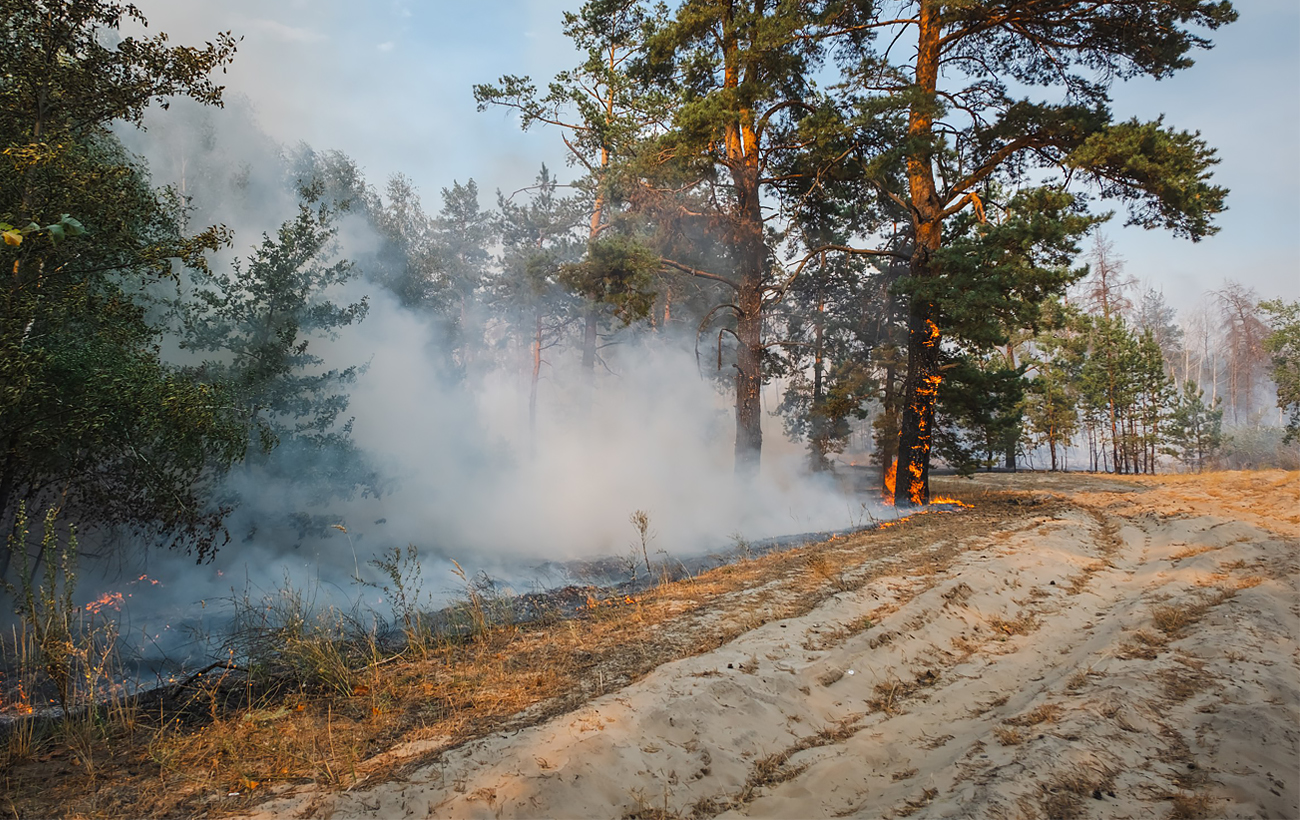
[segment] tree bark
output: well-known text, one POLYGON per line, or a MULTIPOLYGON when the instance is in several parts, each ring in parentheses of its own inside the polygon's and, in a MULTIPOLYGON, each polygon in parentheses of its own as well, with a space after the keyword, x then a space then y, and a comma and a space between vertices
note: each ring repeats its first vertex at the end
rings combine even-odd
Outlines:
MULTIPOLYGON (((933 253, 941 247, 943 206, 935 181, 931 145, 940 53, 941 17, 939 0, 921 0, 918 12, 918 47, 914 82, 917 94, 909 112, 908 136, 914 147, 907 156, 907 174, 915 228, 915 244, 910 262, 910 275, 918 280, 933 277, 933 253)), ((928 474, 933 420, 939 383, 940 331, 935 321, 936 309, 934 303, 913 299, 909 309, 908 370, 904 390, 904 403, 895 480, 895 505, 926 504, 929 500, 928 474)))
POLYGON ((940 333, 933 319, 934 303, 917 301, 913 304, 909 314, 908 371, 904 387, 904 402, 899 442, 899 452, 895 475, 895 506, 929 503, 928 476, 933 424, 937 393, 941 378, 939 369, 940 333))
POLYGON ((537 439, 536 426, 538 390, 542 360, 541 356, 542 340, 542 320, 540 312, 536 315, 534 336, 531 346, 531 370, 529 403, 528 407, 529 415, 529 447, 531 456, 535 456, 537 439))
MULTIPOLYGON (((733 179, 735 206, 731 242, 738 268, 737 318, 736 407, 735 474, 743 479, 757 476, 760 466, 762 438, 761 421, 763 279, 766 256, 763 234, 764 221, 759 193, 760 163, 758 140, 752 109, 742 106, 724 129, 726 163, 733 179)), ((738 35, 728 19, 724 25, 725 86, 739 88, 741 71, 738 35)))

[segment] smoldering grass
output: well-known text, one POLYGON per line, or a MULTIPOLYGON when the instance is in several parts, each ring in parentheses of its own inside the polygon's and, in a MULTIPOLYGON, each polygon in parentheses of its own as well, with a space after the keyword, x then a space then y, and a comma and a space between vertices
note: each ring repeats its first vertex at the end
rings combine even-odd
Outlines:
MULTIPOLYGON (((170 687, 134 696, 134 730, 93 741, 95 776, 67 762, 74 750, 43 745, 40 762, 30 758, 11 767, 7 783, 16 814, 30 816, 100 814, 164 816, 198 814, 218 798, 221 811, 244 812, 276 784, 313 782, 337 788, 380 777, 405 762, 398 756, 376 754, 403 742, 435 741, 429 755, 491 732, 532 726, 636 679, 665 662, 714 649, 742 633, 747 625, 805 614, 834 593, 806 568, 808 552, 828 548, 838 569, 852 572, 855 583, 933 565, 935 536, 959 525, 937 517, 910 527, 852 537, 852 541, 775 552, 642 590, 633 605, 602 607, 576 620, 571 612, 535 620, 524 619, 520 599, 483 574, 461 568, 464 590, 457 621, 441 621, 438 613, 419 613, 433 637, 426 653, 401 653, 404 624, 399 605, 381 616, 357 602, 353 608, 318 606, 311 587, 247 593, 245 647, 232 647, 209 674, 193 676, 170 687), (761 607, 748 589, 782 590, 761 607), (270 644, 285 635, 299 643, 287 654, 270 644), (874 562, 887 548, 891 563, 874 562)), ((777 777, 792 770, 788 763, 765 773, 777 777)), ((416 583, 408 591, 412 598, 422 595, 416 583)), ((953 541, 943 555, 959 553, 953 541)), ((980 515, 995 516, 990 505, 980 515)))

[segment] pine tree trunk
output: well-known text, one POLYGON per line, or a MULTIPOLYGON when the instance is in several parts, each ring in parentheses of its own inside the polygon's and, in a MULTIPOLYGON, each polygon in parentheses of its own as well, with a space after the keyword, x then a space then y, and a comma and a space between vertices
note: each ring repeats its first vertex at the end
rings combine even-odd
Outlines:
MULTIPOLYGON (((907 158, 908 185, 914 216, 915 242, 910 267, 910 275, 920 280, 933 276, 932 255, 940 247, 942 238, 942 202, 937 189, 932 162, 933 110, 940 61, 941 7, 939 0, 921 0, 918 11, 918 37, 915 82, 918 99, 909 112, 908 135, 915 145, 907 158)), ((935 320, 937 311, 932 303, 914 300, 909 309, 908 363, 895 483, 895 505, 924 504, 929 500, 928 475, 932 428, 938 388, 941 378, 939 370, 940 332, 935 320)))
POLYGON ((933 319, 934 305, 928 302, 914 302, 909 313, 908 372, 904 387, 904 401, 900 431, 898 457, 895 473, 895 505, 926 504, 929 500, 928 472, 932 430, 938 386, 941 380, 939 369, 940 333, 933 319))
POLYGON ((761 333, 762 321, 759 277, 746 275, 742 279, 738 302, 740 311, 737 321, 737 334, 738 344, 735 381, 736 408, 735 473, 739 476, 748 478, 757 475, 760 465, 762 439, 761 420, 761 333))
POLYGON ((882 487, 889 487, 895 471, 899 433, 897 376, 897 366, 893 361, 886 365, 882 409, 883 420, 880 438, 881 450, 880 455, 882 474, 882 487))
POLYGON ((824 319, 825 303, 819 291, 814 330, 814 346, 813 387, 810 405, 810 433, 811 467, 814 472, 823 472, 829 469, 827 454, 829 449, 828 434, 828 422, 825 416, 824 353, 824 319))
POLYGON ((589 414, 594 392, 594 369, 598 336, 599 312, 597 305, 593 302, 587 306, 584 322, 584 328, 582 354, 582 392, 579 410, 581 416, 585 418, 589 414))
MULTIPOLYGON (((724 147, 731 170, 735 199, 735 207, 730 239, 737 266, 736 336, 737 340, 735 474, 742 478, 752 478, 759 472, 762 440, 761 419, 763 284, 766 253, 763 233, 764 220, 760 198, 760 163, 757 133, 754 126, 753 112, 741 107, 724 130, 724 147)), ((724 29, 725 86, 738 89, 741 78, 737 32, 728 25, 724 29)))
POLYGON ((530 455, 536 455, 536 447, 537 437, 536 428, 538 389, 541 368, 542 322, 540 313, 536 316, 534 337, 532 341, 532 363, 530 383, 529 408, 529 441, 530 455))

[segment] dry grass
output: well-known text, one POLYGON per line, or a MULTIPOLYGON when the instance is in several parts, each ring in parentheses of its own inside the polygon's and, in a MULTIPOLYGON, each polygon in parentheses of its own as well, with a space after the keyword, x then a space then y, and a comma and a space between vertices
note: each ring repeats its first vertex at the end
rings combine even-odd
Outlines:
POLYGON ((1188 545, 1169 556, 1172 561, 1178 561, 1213 551, 1221 547, 1209 545, 1188 545))
POLYGON ((1025 727, 1034 726, 1044 723, 1051 723, 1056 721, 1064 711, 1062 705, 1055 703, 1044 703, 1030 711, 1005 721, 1007 725, 1025 727))
POLYGON ((1001 726, 994 727, 993 731, 1000 744, 1004 746, 1012 746, 1021 744, 1025 739, 1024 735, 1018 730, 1014 728, 1001 726))
POLYGON ((1202 820, 1214 817, 1213 810, 1215 802, 1210 796, 1198 793, 1179 793, 1171 797, 1172 806, 1168 816, 1169 820, 1202 820))
POLYGON ((789 765, 790 758, 800 752, 837 743, 854 735, 860 728, 858 724, 863 715, 854 713, 814 734, 803 737, 782 751, 760 758, 752 765, 746 781, 738 791, 729 797, 713 797, 701 799, 692 808, 691 818, 705 818, 744 807, 755 799, 761 790, 787 781, 797 776, 807 768, 807 764, 789 765))
POLYGON ((1168 645, 1169 639, 1168 635, 1160 635, 1145 629, 1140 629, 1133 633, 1130 640, 1123 642, 1115 655, 1122 659, 1134 659, 1153 660, 1159 656, 1160 651, 1168 645))
MULTIPOLYGON (((471 602, 463 616, 476 627, 460 638, 431 642, 425 651, 361 662, 354 658, 329 679, 288 686, 277 680, 254 685, 238 670, 220 670, 171 693, 156 693, 138 702, 131 718, 93 736, 62 738, 37 728, 24 759, 10 761, 5 784, 11 812, 20 816, 166 816, 246 810, 276 786, 308 784, 342 787, 393 774, 488 733, 536 724, 637 679, 664 662, 712 650, 742 633, 744 625, 805 614, 837 591, 827 578, 852 577, 855 587, 887 574, 918 575, 945 566, 962 551, 958 535, 993 527, 1022 510, 995 498, 959 514, 921 514, 881 530, 728 565, 689 580, 663 584, 630 603, 621 601, 580 613, 580 620, 554 618, 524 626, 493 626, 488 601, 471 602), (428 750, 406 759, 383 753, 399 744, 428 741, 428 750), (770 600, 759 605, 748 591, 761 587, 773 590, 770 600)), ((755 787, 786 770, 756 772, 755 787)), ((848 625, 846 633, 870 625, 864 621, 848 625)))
POLYGON ((1152 620, 1156 627, 1170 637, 1175 638, 1181 636, 1185 630, 1199 621, 1209 608, 1203 603, 1187 603, 1159 606, 1152 609, 1152 620))
POLYGON ((988 626, 996 632, 1006 636, 1026 635, 1032 633, 1038 626, 1038 621, 1030 615, 1020 615, 1014 618, 1004 618, 1000 616, 992 616, 985 619, 988 626))

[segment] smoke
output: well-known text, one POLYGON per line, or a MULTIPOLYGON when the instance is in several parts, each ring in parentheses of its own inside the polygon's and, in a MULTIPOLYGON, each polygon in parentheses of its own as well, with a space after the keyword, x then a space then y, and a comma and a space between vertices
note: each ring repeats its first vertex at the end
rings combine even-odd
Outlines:
MULTIPOLYGON (((275 473, 241 466, 228 479, 228 488, 242 500, 230 523, 232 540, 206 565, 179 553, 143 552, 127 572, 84 582, 83 591, 94 599, 142 571, 159 583, 133 590, 125 601, 128 638, 173 658, 209 650, 219 636, 193 633, 220 629, 232 599, 260 596, 286 583, 310 591, 320 604, 356 602, 386 611, 379 588, 360 583, 381 578, 369 561, 411 543, 422 555, 421 587, 437 602, 453 592, 452 559, 472 573, 483 571, 520 591, 535 585, 569 582, 554 562, 627 555, 638 536, 628 517, 637 510, 649 514, 652 553, 681 558, 726 550, 737 541, 858 526, 869 517, 889 517, 833 478, 808 474, 806 448, 783 438, 780 421, 766 414, 762 471, 751 483, 733 478, 734 419, 728 382, 702 374, 692 340, 665 332, 629 330, 605 349, 587 405, 575 346, 550 350, 539 382, 535 433, 529 419, 529 367, 522 349, 452 375, 446 367, 449 332, 435 317, 404 308, 390 292, 365 278, 364 262, 359 276, 328 297, 341 304, 368 298, 370 315, 332 339, 312 339, 310 351, 324 358, 324 369, 366 366, 349 390, 353 440, 382 477, 383 494, 334 499, 314 511, 338 526, 309 537, 286 523, 285 514, 303 506, 307 491, 298 480, 312 465, 281 461, 275 473)), ((237 231, 235 247, 213 259, 213 265, 226 265, 295 213, 284 154, 257 129, 247 108, 235 100, 222 112, 178 104, 144 131, 122 134, 150 166, 156 184, 185 185, 196 225, 223 222, 237 231)), ((340 223, 340 257, 373 259, 380 240, 361 216, 340 223)), ((778 394, 769 386, 765 404, 775 408, 778 394)))

